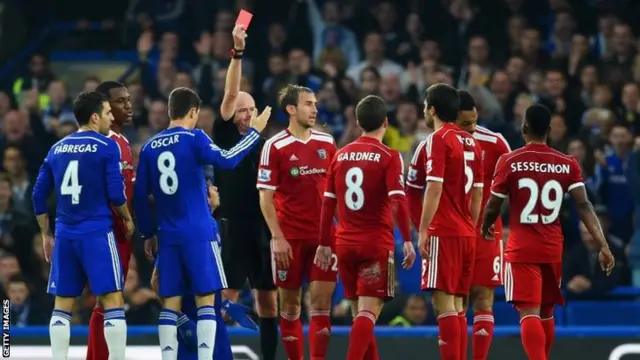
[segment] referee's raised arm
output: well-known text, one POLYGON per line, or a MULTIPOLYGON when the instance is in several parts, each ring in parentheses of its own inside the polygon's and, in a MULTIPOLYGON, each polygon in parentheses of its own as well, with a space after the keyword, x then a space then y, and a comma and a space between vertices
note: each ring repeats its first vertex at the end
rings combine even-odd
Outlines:
POLYGON ((231 60, 227 72, 224 95, 220 110, 220 114, 223 120, 227 121, 232 119, 235 113, 238 98, 240 94, 240 86, 242 74, 242 58, 245 48, 245 40, 247 36, 246 31, 241 27, 237 26, 233 29, 232 36, 233 34, 234 47, 231 51, 231 60))
MULTIPOLYGON (((216 212, 222 240, 222 258, 229 288, 224 293, 232 301, 236 301, 247 280, 256 292, 257 311, 260 318, 259 324, 262 360, 275 360, 278 342, 278 318, 276 289, 273 280, 271 266, 270 237, 260 209, 259 194, 256 185, 261 146, 256 146, 250 152, 234 169, 215 167, 215 184, 218 188, 220 197, 220 206, 216 212)), ((245 48, 246 29, 236 26, 233 31, 234 47, 231 51, 231 60, 227 72, 224 96, 220 109, 221 118, 215 120, 213 134, 217 146, 224 150, 231 150, 250 130, 251 124, 256 121, 255 101, 249 93, 239 91, 242 74, 242 58, 245 48)), ((262 137, 260 145, 265 144, 262 137)))

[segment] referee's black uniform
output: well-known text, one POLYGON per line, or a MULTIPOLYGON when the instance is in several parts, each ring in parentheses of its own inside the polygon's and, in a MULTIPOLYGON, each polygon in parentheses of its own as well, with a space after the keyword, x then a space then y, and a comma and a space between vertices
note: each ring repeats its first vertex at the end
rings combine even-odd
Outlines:
MULTIPOLYGON (((218 188, 220 196, 220 207, 216 210, 222 241, 222 253, 223 263, 229 289, 242 290, 248 278, 252 289, 261 290, 276 290, 272 276, 270 246, 270 236, 259 205, 259 194, 256 184, 260 155, 265 142, 263 137, 258 145, 240 163, 235 169, 229 170, 215 168, 215 184, 218 188)), ((232 119, 227 121, 220 118, 215 120, 213 134, 216 145, 223 149, 230 149, 240 140, 241 135, 232 119)))

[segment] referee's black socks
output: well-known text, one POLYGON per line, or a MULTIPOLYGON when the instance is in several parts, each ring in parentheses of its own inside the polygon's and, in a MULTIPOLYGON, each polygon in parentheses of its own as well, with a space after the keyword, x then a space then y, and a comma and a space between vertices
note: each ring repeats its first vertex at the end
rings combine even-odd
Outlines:
POLYGON ((275 360, 276 358, 277 347, 279 342, 278 335, 278 317, 268 318, 259 318, 260 342, 262 357, 265 360, 275 360))

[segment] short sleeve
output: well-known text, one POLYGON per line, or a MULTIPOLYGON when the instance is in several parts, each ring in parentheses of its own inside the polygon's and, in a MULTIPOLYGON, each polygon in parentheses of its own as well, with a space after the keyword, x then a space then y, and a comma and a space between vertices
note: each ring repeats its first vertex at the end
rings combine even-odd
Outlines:
POLYGON ((567 192, 584 185, 584 182, 582 174, 582 170, 580 166, 576 160, 572 158, 571 161, 570 166, 569 179, 567 188, 567 192))
POLYGON ((446 146, 444 140, 441 136, 432 135, 427 139, 426 146, 426 181, 443 182, 446 165, 446 146))
POLYGON ((263 148, 261 154, 258 172, 257 183, 257 188, 260 189, 276 190, 279 184, 279 176, 278 172, 279 166, 279 152, 272 142, 268 141, 263 148))
POLYGON ((475 158, 473 162, 473 172, 474 176, 473 187, 480 188, 484 187, 484 163, 483 165, 484 160, 482 154, 481 145, 480 147, 479 142, 476 141, 474 148, 474 156, 475 158))
POLYGON ((501 156, 498 160, 495 171, 492 185, 491 190, 491 194, 501 198, 506 198, 508 195, 508 182, 509 168, 505 156, 501 156))
POLYGON ((407 177, 406 185, 413 188, 419 189, 423 189, 425 185, 426 174, 425 170, 426 158, 426 151, 425 147, 427 140, 420 142, 414 153, 408 170, 407 177))
POLYGON ((404 175, 403 171, 404 167, 403 160, 400 153, 394 152, 390 159, 388 167, 386 170, 386 185, 388 196, 405 196, 404 185, 404 175))
POLYGON ((332 161, 329 167, 326 177, 325 184, 324 197, 335 199, 337 198, 336 194, 335 179, 335 172, 334 168, 336 162, 332 161))

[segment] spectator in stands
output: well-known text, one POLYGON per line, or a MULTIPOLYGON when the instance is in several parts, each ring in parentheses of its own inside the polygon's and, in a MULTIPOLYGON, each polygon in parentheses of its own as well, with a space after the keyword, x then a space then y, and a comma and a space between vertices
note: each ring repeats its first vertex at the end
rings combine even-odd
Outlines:
MULTIPOLYGON (((47 152, 40 146, 40 141, 33 135, 29 133, 29 124, 26 114, 13 110, 5 115, 1 124, 2 132, 0 139, 0 148, 4 149, 8 144, 13 144, 21 148, 25 157, 30 176, 35 177, 39 167, 47 152)), ((32 129, 33 134, 37 134, 36 130, 32 129)))
POLYGON ((125 282, 125 286, 123 292, 125 299, 127 318, 128 324, 147 325, 149 319, 158 315, 161 308, 157 294, 147 287, 142 287, 140 281, 137 269, 133 268, 130 268, 125 282))
POLYGON ((0 248, 7 250, 19 257, 20 264, 24 266, 31 252, 32 245, 29 241, 34 234, 33 218, 27 214, 16 209, 13 200, 12 183, 10 177, 5 173, 0 173, 0 248))
POLYGON ((7 298, 8 288, 10 277, 21 274, 21 269, 20 265, 16 256, 3 250, 0 254, 0 279, 1 285, 0 291, 2 294, 2 298, 7 298))
POLYGON ((344 53, 349 65, 355 65, 360 61, 359 46, 356 37, 353 31, 340 24, 341 16, 341 3, 337 1, 325 1, 321 13, 318 7, 316 0, 303 0, 307 8, 308 18, 313 36, 313 56, 314 62, 318 61, 323 50, 330 46, 337 47, 344 53))
POLYGON ((36 53, 31 56, 26 74, 16 80, 13 84, 13 95, 22 103, 26 93, 31 91, 37 94, 35 103, 39 108, 43 108, 47 106, 49 99, 47 92, 49 85, 55 78, 52 71, 48 57, 40 53, 36 53))
POLYGON ((633 139, 628 127, 622 124, 615 124, 612 129, 609 138, 612 151, 604 157, 604 162, 598 165, 596 185, 598 190, 598 196, 609 209, 612 223, 612 232, 624 239, 629 239, 633 233, 632 220, 634 208, 633 199, 629 196, 630 191, 625 174, 625 169, 628 156, 633 146, 633 139))
POLYGON ((160 3, 137 0, 131 0, 126 13, 126 20, 130 22, 136 22, 141 28, 146 29, 153 26, 157 29, 162 30, 177 29, 180 24, 180 20, 185 10, 187 0, 165 0, 160 3))
POLYGON ((13 210, 30 219, 34 216, 32 208, 31 196, 33 184, 27 171, 27 163, 21 148, 15 145, 10 144, 4 148, 2 167, 6 172, 12 187, 12 193, 11 202, 13 210))
POLYGON ((365 59, 358 64, 350 66, 347 71, 347 76, 353 79, 356 83, 360 83, 362 70, 368 66, 372 66, 376 68, 382 76, 391 75, 399 76, 403 72, 403 68, 395 62, 385 57, 385 44, 382 35, 378 33, 369 33, 364 40, 364 45, 365 59))
POLYGON ((589 233, 584 224, 580 222, 580 231, 582 243, 576 245, 568 252, 564 261, 563 278, 563 284, 571 297, 592 298, 602 298, 605 293, 618 286, 624 285, 626 268, 626 263, 624 255, 619 247, 611 246, 611 250, 616 258, 616 266, 609 277, 601 270, 598 261, 598 248, 596 243, 589 233))
POLYGON ((51 306, 46 306, 41 300, 32 298, 30 288, 25 279, 21 275, 17 274, 9 277, 7 294, 10 302, 11 321, 11 325, 18 327, 45 325, 50 321, 49 317, 46 313, 51 310, 51 306))
POLYGON ((389 322, 389 326, 395 326, 408 327, 426 325, 428 317, 428 308, 426 299, 424 296, 416 295, 412 295, 407 298, 402 313, 389 322))
POLYGON ((640 287, 640 138, 636 138, 635 143, 635 150, 629 155, 626 173, 628 183, 635 206, 633 223, 635 230, 630 242, 625 249, 625 252, 628 257, 629 265, 631 272, 633 286, 640 287))

